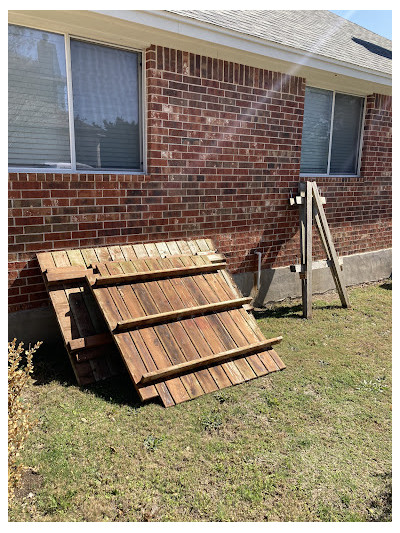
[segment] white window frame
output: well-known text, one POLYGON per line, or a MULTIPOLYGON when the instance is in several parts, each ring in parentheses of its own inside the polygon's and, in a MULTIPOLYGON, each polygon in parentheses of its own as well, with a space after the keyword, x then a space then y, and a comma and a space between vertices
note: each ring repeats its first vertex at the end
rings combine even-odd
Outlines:
POLYGON ((326 173, 304 173, 300 172, 299 177, 333 177, 337 178, 344 177, 360 177, 360 172, 362 160, 363 139, 365 122, 366 108, 366 96, 358 94, 328 89, 321 87, 315 87, 314 85, 308 87, 333 92, 331 114, 330 133, 328 154, 327 171, 326 173), (358 142, 358 154, 357 169, 356 173, 347 174, 343 173, 341 174, 330 174, 331 157, 334 115, 335 107, 335 101, 337 93, 363 98, 362 114, 360 128, 360 132, 358 142))
POLYGON ((36 173, 59 174, 122 174, 142 175, 147 173, 147 147, 145 131, 147 130, 146 118, 147 100, 145 78, 145 50, 102 41, 46 28, 21 24, 9 23, 13 25, 60 35, 64 37, 66 68, 66 77, 70 142, 71 168, 39 167, 30 166, 16 167, 8 167, 8 173, 36 173), (70 43, 71 39, 109 47, 111 48, 138 53, 139 66, 138 71, 138 88, 140 92, 138 100, 139 113, 138 114, 139 121, 140 149, 140 153, 141 169, 76 169, 75 131, 74 124, 72 83, 71 56, 71 52, 70 43))

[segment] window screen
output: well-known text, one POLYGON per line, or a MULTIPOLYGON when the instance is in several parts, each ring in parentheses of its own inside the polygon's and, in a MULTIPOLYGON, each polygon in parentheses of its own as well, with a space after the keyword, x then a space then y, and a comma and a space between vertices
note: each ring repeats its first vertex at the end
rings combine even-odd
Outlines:
POLYGON ((319 89, 307 87, 305 95, 305 104, 302 139, 301 160, 301 173, 322 174, 357 174, 360 144, 361 127, 364 99, 360 97, 319 89))
POLYGON ((136 169, 140 167, 139 109, 138 94, 138 54, 103 46, 79 41, 71 41, 71 60, 76 153, 77 166, 88 165, 93 168, 112 169, 136 169))
POLYGON ((66 69, 64 41, 63 36, 41 31, 10 25, 9 30, 9 166, 53 167, 62 164, 70 167, 70 149, 67 96, 66 69))

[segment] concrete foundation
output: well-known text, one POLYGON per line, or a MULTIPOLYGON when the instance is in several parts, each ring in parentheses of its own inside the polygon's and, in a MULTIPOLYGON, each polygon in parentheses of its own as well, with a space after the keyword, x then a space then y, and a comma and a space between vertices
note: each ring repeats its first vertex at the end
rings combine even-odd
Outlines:
MULTIPOLYGON (((17 312, 9 314, 9 341, 14 338, 25 343, 33 343, 39 340, 49 343, 60 342, 61 337, 53 310, 49 307, 17 312)), ((391 249, 375 251, 343 257, 343 272, 346 285, 349 286, 388 278, 392 273, 391 249)), ((277 302, 286 298, 301 297, 301 285, 299 274, 290 272, 289 266, 273 269, 263 269, 261 275, 261 287, 255 299, 255 306, 260 307, 268 303, 277 302)), ((335 288, 330 268, 313 270, 313 294, 320 294, 335 288)), ((234 274, 234 279, 245 297, 250 295, 256 278, 256 272, 234 274)))
MULTIPOLYGON (((343 257, 343 273, 346 286, 356 285, 362 283, 376 281, 387 278, 392 274, 392 249, 386 249, 377 251, 351 255, 343 257)), ((264 269, 261 273, 261 286, 255 300, 255 306, 260 307, 269 303, 280 301, 286 298, 292 298, 301 297, 301 282, 298 273, 291 272, 289 267, 283 267, 272 269, 264 269)), ((313 270, 313 294, 320 294, 336 288, 329 268, 313 270)), ((235 281, 245 296, 250 295, 256 278, 256 273, 240 273, 233 276, 235 281)))

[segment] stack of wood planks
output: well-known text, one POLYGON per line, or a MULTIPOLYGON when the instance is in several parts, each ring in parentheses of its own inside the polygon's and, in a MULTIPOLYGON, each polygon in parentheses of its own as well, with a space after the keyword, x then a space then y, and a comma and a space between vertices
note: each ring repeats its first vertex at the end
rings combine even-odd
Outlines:
POLYGON ((38 259, 72 365, 79 384, 83 385, 120 373, 122 359, 142 401, 159 397, 166 407, 282 369, 284 365, 272 346, 282 338, 265 339, 251 314, 250 298, 243 298, 227 271, 225 257, 216 253, 213 242, 208 239, 117 246, 39 253, 38 259))

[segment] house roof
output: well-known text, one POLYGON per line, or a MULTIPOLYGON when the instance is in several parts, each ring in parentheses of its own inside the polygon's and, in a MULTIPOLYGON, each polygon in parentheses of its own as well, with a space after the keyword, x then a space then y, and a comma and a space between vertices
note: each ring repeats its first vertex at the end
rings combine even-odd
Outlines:
POLYGON ((392 41, 374 33, 327 10, 223 10, 219 11, 181 10, 169 10, 169 12, 191 19, 216 26, 271 42, 301 50, 309 54, 314 54, 345 62, 359 67, 363 67, 383 73, 391 74, 392 60, 392 41))

